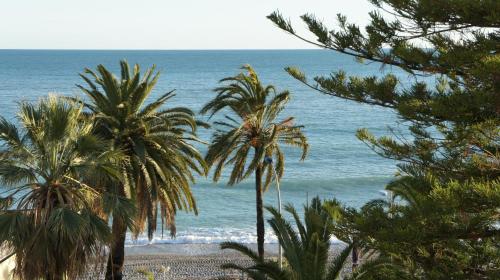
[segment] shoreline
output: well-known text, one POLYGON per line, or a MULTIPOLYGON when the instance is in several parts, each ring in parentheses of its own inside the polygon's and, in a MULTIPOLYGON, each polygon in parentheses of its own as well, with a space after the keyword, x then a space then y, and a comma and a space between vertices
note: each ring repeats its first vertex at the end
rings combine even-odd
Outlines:
MULTIPOLYGON (((240 254, 232 250, 220 250, 220 243, 159 243, 155 244, 137 245, 126 245, 125 252, 126 257, 131 257, 145 255, 172 256, 211 256, 230 255, 232 251, 233 253, 240 254)), ((278 254, 278 244, 274 243, 266 243, 265 246, 266 254, 273 256, 278 254)), ((254 250, 257 250, 257 246, 255 243, 245 244, 254 250)), ((336 245, 332 243, 332 247, 336 245)))
MULTIPOLYGON (((144 279, 165 279, 178 280, 182 279, 195 280, 220 279, 226 277, 226 279, 242 279, 241 273, 229 270, 221 270, 220 265, 228 263, 236 263, 243 266, 249 266, 254 263, 248 258, 233 250, 220 250, 220 243, 202 244, 191 244, 157 244, 139 245, 126 247, 125 252, 124 279, 131 279, 135 280, 144 279)), ((103 279, 105 267, 105 263, 101 263, 96 266, 90 266, 88 274, 80 279, 83 280, 90 280, 103 279)), ((266 254, 266 258, 277 258, 278 244, 265 244, 266 254)), ((331 256, 337 255, 344 246, 343 244, 331 244, 330 252, 331 256)), ((252 248, 256 250, 256 244, 245 244, 252 248)))

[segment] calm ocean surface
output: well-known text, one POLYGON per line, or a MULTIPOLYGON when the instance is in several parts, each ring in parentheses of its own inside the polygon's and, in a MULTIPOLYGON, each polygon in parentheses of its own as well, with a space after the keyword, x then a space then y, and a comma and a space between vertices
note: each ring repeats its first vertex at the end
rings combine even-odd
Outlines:
MULTIPOLYGON (((23 100, 35 100, 49 93, 72 95, 80 94, 75 85, 82 82, 78 75, 85 67, 94 68, 100 63, 117 72, 119 60, 126 59, 131 63, 139 63, 144 69, 155 63, 162 74, 153 95, 157 96, 175 88, 177 95, 169 105, 182 105, 197 111, 205 103, 214 96, 213 89, 221 78, 237 74, 241 65, 250 64, 255 68, 264 84, 273 84, 279 89, 289 89, 293 94, 293 99, 281 117, 295 116, 298 124, 303 124, 311 146, 310 154, 305 162, 299 162, 299 152, 287 149, 286 172, 281 184, 283 200, 299 207, 306 202, 306 198, 318 195, 324 198, 336 198, 348 205, 358 207, 368 200, 382 197, 380 192, 396 171, 395 162, 380 158, 355 137, 356 129, 364 127, 378 135, 388 134, 388 126, 396 127, 397 118, 392 111, 346 101, 320 94, 304 87, 283 71, 284 66, 297 66, 309 75, 327 75, 333 70, 343 69, 348 73, 358 75, 378 75, 382 69, 376 64, 364 66, 355 62, 352 58, 321 50, 269 50, 199 51, 37 51, 0 50, 0 113, 8 118, 14 118, 16 111, 16 102, 23 100)), ((199 178, 193 188, 199 207, 199 215, 180 213, 177 218, 177 239, 162 238, 159 230, 154 242, 185 243, 211 243, 229 240, 244 242, 255 242, 255 195, 252 180, 230 187, 224 184, 224 179, 218 184, 212 183, 209 179, 199 178)), ((265 204, 276 205, 276 194, 273 186, 265 195, 265 204)), ((201 138, 208 141, 211 131, 200 131, 201 138)), ((408 78, 405 73, 395 72, 402 79, 408 78)), ((274 242, 273 236, 267 236, 266 242, 274 242)), ((137 242, 142 244, 148 241, 141 237, 137 242)))

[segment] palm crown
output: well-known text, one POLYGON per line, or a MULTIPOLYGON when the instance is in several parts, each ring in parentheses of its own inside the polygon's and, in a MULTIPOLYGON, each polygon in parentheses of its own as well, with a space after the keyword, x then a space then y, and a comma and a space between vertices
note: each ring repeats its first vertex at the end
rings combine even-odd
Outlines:
POLYGON ((277 122, 278 117, 290 99, 290 93, 286 91, 278 93, 272 85, 264 87, 253 69, 247 65, 242 68, 248 71, 248 75, 241 73, 234 77, 226 78, 220 81, 230 83, 216 89, 217 96, 203 107, 201 113, 208 113, 212 116, 223 109, 228 110, 237 118, 227 115, 224 120, 214 122, 219 126, 214 135, 206 157, 207 164, 215 164, 214 181, 219 180, 223 167, 228 164, 232 164, 233 168, 229 180, 230 185, 237 183, 247 177, 263 164, 266 157, 276 157, 274 165, 266 164, 265 188, 272 182, 275 170, 279 179, 283 176, 285 164, 284 156, 281 145, 288 145, 302 148, 301 160, 305 159, 308 149, 308 143, 301 126, 294 125, 292 116, 277 122), (252 160, 247 165, 247 158, 253 150, 252 160))
MULTIPOLYGON (((173 96, 173 92, 169 92, 145 105, 158 79, 160 73, 155 73, 154 66, 141 75, 138 64, 131 70, 127 62, 121 61, 121 78, 115 76, 103 66, 99 65, 96 72, 86 69, 86 75, 81 75, 88 87, 79 86, 89 99, 86 105, 95 117, 97 122, 97 134, 113 142, 115 148, 122 150, 127 157, 119 166, 125 180, 108 183, 110 191, 121 197, 130 198, 136 209, 135 224, 132 228, 133 237, 137 238, 138 234, 144 231, 147 223, 148 238, 151 240, 157 228, 157 217, 160 213, 162 234, 165 225, 169 227, 171 235, 175 235, 175 214, 178 209, 197 212, 195 200, 189 185, 195 181, 194 173, 206 174, 206 166, 202 156, 192 145, 193 141, 199 141, 196 135, 196 130, 200 122, 196 121, 192 111, 183 107, 165 109, 161 108, 173 96)), ((113 243, 108 261, 106 279, 123 279, 122 271, 124 262, 124 246, 127 226, 118 210, 113 215, 113 243)))
POLYGON ((214 165, 215 169, 213 178, 215 182, 219 180, 223 169, 226 165, 234 165, 227 184, 232 185, 246 178, 251 174, 255 172, 256 192, 257 242, 260 257, 264 258, 264 235, 265 231, 263 217, 262 178, 265 178, 264 189, 268 187, 276 175, 279 179, 283 176, 285 163, 284 155, 281 149, 282 144, 300 147, 302 151, 301 160, 305 158, 308 148, 307 140, 300 127, 293 125, 293 118, 290 117, 281 121, 276 120, 290 98, 290 93, 286 91, 277 93, 273 86, 263 86, 254 70, 248 65, 242 68, 248 71, 248 75, 241 73, 234 77, 225 78, 220 82, 229 84, 216 88, 217 96, 202 108, 201 113, 208 113, 212 116, 223 109, 233 114, 227 115, 224 120, 214 122, 218 127, 214 134, 205 159, 210 166, 214 165), (247 157, 252 157, 251 161, 247 164, 247 157), (274 164, 272 160, 274 156, 276 160, 274 164))
POLYGON ((109 145, 92 135, 93 124, 91 119, 82 117, 82 106, 50 96, 37 104, 21 103, 18 117, 19 127, 0 117, 0 140, 3 145, 0 155, 0 177, 3 184, 10 186, 5 197, 0 200, 0 244, 16 254, 16 274, 22 279, 61 279, 65 277, 74 278, 85 270, 87 260, 101 250, 102 244, 109 242, 110 234, 107 224, 100 216, 100 210, 105 202, 99 194, 100 190, 99 178, 110 177, 116 178, 119 174, 114 165, 121 157, 119 153, 109 149, 109 145))
POLYGON ((81 75, 89 87, 79 86, 89 99, 87 106, 95 114, 99 130, 99 134, 114 141, 114 145, 124 151, 128 158, 122 165, 122 172, 127 179, 124 188, 125 194, 136 202, 138 213, 135 235, 144 229, 143 225, 148 222, 148 235, 150 239, 156 228, 157 214, 159 208, 162 220, 175 234, 174 214, 179 209, 198 211, 189 185, 194 181, 193 173, 205 174, 205 164, 201 154, 192 146, 191 141, 199 141, 195 134, 198 124, 192 111, 183 107, 160 109, 173 96, 173 92, 168 92, 147 105, 144 104, 158 80, 159 73, 155 73, 154 66, 146 71, 142 77, 138 64, 131 71, 127 62, 121 61, 121 77, 117 78, 102 65, 97 66, 97 73, 89 69, 85 71, 91 78, 81 75))

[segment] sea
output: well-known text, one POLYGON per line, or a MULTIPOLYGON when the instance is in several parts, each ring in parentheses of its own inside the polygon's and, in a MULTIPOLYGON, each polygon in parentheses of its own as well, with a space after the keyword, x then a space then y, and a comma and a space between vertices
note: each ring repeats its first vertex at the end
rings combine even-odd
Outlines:
MULTIPOLYGON (((280 185, 283 204, 293 204, 301 213, 304 203, 316 196, 326 199, 335 198, 350 207, 359 207, 373 199, 385 199, 384 186, 393 179, 397 169, 395 161, 382 158, 355 137, 357 129, 366 128, 377 136, 390 135, 392 130, 405 132, 405 125, 392 110, 353 102, 322 94, 303 85, 283 71, 286 66, 297 67, 307 74, 310 80, 315 76, 327 76, 335 71, 344 70, 348 75, 365 76, 378 76, 390 73, 395 75, 404 83, 411 78, 404 72, 377 64, 360 63, 351 57, 326 50, 168 50, 163 51, 123 50, 0 50, 0 114, 9 119, 15 119, 18 102, 23 100, 34 101, 51 93, 83 97, 75 85, 84 83, 78 74, 83 72, 85 68, 95 69, 98 64, 102 64, 119 74, 119 61, 125 59, 132 64, 138 63, 143 70, 153 65, 162 73, 153 94, 153 98, 175 88, 176 95, 167 106, 185 106, 197 111, 215 95, 213 89, 219 85, 219 79, 238 74, 244 64, 249 64, 254 67, 263 83, 275 85, 278 90, 289 90, 292 94, 292 99, 279 118, 295 117, 295 123, 303 126, 310 145, 310 151, 305 161, 299 161, 299 150, 286 148, 286 169, 280 185)), ((159 228, 151 242, 143 234, 136 240, 127 237, 127 246, 132 246, 153 243, 218 243, 224 241, 235 241, 243 243, 255 243, 255 192, 252 178, 234 186, 227 186, 227 171, 218 183, 214 183, 210 177, 198 177, 192 188, 198 204, 199 214, 179 212, 176 219, 177 235, 173 239, 159 228)), ((274 183, 264 195, 264 205, 277 206, 276 187, 274 183)), ((198 136, 203 140, 209 142, 213 130, 201 130, 198 136)), ((268 228, 266 232, 266 243, 276 243, 275 239, 268 228)), ((200 151, 205 152, 207 147, 199 145, 200 151)))

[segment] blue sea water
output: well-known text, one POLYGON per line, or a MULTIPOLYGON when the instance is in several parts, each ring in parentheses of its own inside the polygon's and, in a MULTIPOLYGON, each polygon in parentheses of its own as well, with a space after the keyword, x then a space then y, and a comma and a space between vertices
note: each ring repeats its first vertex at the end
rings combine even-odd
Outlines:
MULTIPOLYGON (((299 152, 292 149, 285 149, 287 159, 285 175, 281 183, 283 201, 301 207, 308 199, 318 195, 324 198, 336 198, 350 206, 357 207, 374 198, 383 198, 380 192, 396 171, 396 163, 378 156, 354 136, 357 128, 367 128, 376 135, 389 134, 388 126, 398 128, 396 115, 391 110, 356 103, 324 95, 307 88, 292 78, 282 69, 286 66, 297 66, 311 77, 315 75, 325 75, 341 69, 352 75, 379 75, 382 71, 395 73, 401 80, 409 78, 404 73, 391 69, 383 69, 377 64, 363 65, 346 56, 323 50, 262 50, 186 51, 88 51, 38 50, 0 50, 0 114, 8 118, 15 118, 17 102, 21 100, 35 100, 50 93, 69 95, 80 95, 79 91, 75 85, 83 82, 78 75, 85 67, 94 68, 99 64, 103 64, 113 70, 118 71, 120 59, 140 64, 143 69, 155 64, 162 74, 154 93, 154 97, 175 88, 177 95, 169 106, 186 106, 197 111, 214 96, 213 89, 221 78, 237 74, 243 64, 252 64, 265 84, 274 84, 279 90, 289 89, 293 98, 281 117, 295 116, 297 124, 303 125, 311 147, 309 155, 304 162, 299 162, 299 152)), ((225 177, 218 183, 211 182, 210 178, 199 178, 192 189, 197 199, 199 214, 179 213, 177 220, 177 238, 162 237, 159 230, 153 242, 184 243, 211 243, 229 240, 251 243, 255 241, 255 193, 252 179, 235 186, 225 186, 225 177)), ((265 195, 265 205, 276 205, 276 193, 273 185, 265 195)), ((206 141, 210 139, 211 131, 200 131, 200 137, 206 141)), ((142 237, 137 241, 128 244, 148 242, 142 237)), ((269 234, 266 242, 276 241, 269 234)))

